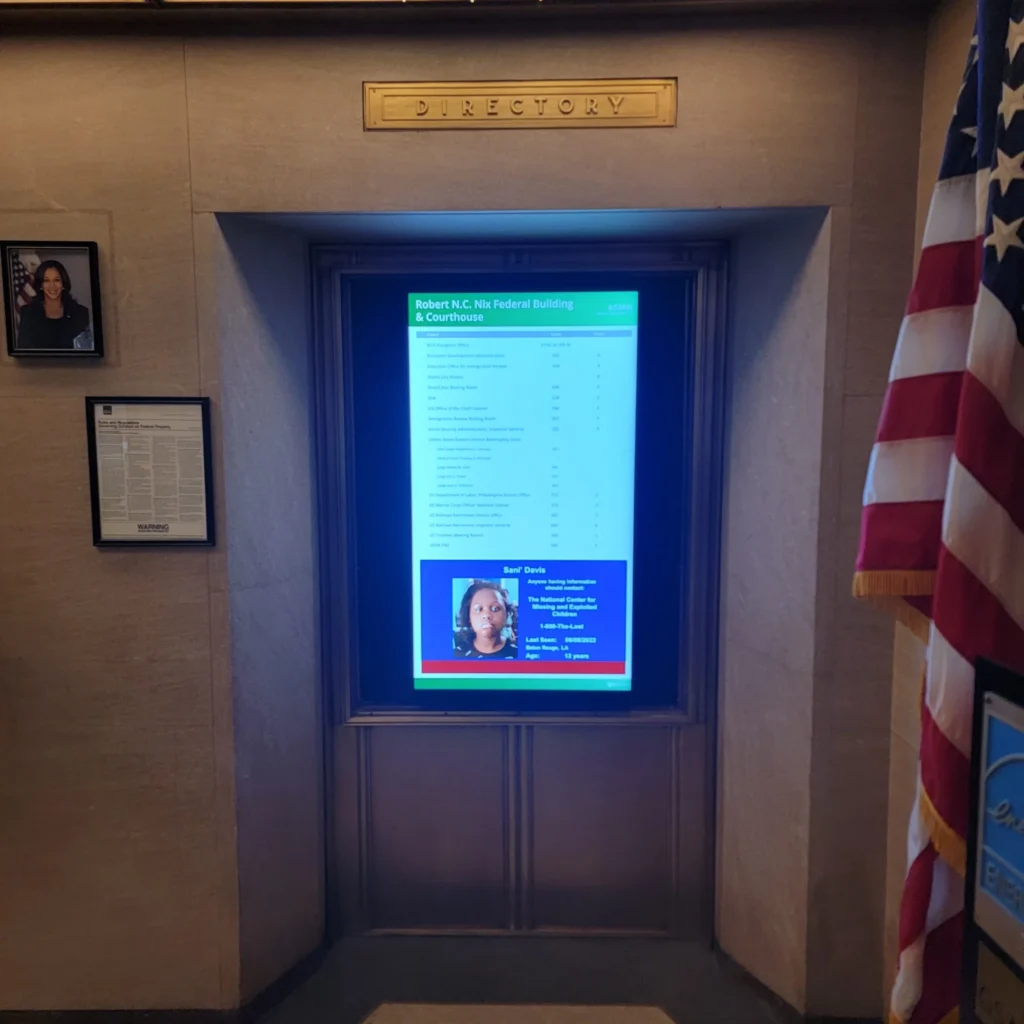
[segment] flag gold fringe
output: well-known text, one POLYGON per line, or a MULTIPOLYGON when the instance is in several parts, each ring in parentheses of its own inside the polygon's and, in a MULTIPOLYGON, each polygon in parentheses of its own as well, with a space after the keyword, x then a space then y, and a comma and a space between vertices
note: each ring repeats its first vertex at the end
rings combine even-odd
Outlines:
POLYGON ((933 593, 936 572, 929 570, 898 570, 896 571, 864 571, 855 573, 853 583, 853 596, 860 598, 886 597, 927 596, 933 593))
POLYGON ((929 618, 903 599, 912 596, 930 596, 933 592, 936 573, 932 571, 914 570, 910 571, 870 571, 854 573, 852 593, 855 598, 864 600, 890 613, 898 622, 906 627, 923 643, 928 643, 930 624, 929 618))
POLYGON ((928 831, 931 842, 939 856, 963 878, 966 874, 966 842, 943 819, 936 809, 923 785, 920 788, 920 797, 919 812, 928 831))

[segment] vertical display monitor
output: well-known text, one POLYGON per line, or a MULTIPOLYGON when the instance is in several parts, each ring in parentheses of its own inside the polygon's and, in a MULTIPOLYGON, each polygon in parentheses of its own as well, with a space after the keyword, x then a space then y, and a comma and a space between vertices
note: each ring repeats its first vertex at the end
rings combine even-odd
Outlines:
POLYGON ((418 690, 630 691, 632 679, 632 609, 637 363, 638 292, 589 292, 557 293, 410 294, 408 327, 411 467, 413 681, 418 690))

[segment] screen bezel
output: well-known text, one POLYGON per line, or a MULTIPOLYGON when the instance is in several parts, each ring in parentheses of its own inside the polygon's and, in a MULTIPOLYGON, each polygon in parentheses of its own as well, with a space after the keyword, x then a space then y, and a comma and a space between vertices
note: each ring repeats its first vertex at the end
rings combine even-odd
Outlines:
MULTIPOLYGON (((582 721, 627 713, 635 720, 704 721, 712 706, 717 663, 718 584, 724 394, 725 316, 727 245, 720 243, 607 245, 484 246, 443 246, 315 247, 313 251, 315 332, 314 371, 322 580, 323 661, 329 718, 333 723, 459 721, 582 721), (464 277, 504 271, 501 291, 537 290, 529 278, 537 272, 562 274, 566 285, 543 284, 555 290, 611 290, 638 272, 672 278, 690 288, 692 297, 693 402, 685 414, 690 425, 692 490, 684 548, 690 569, 681 575, 687 644, 678 662, 671 695, 656 703, 639 701, 634 690, 623 702, 604 700, 596 707, 593 691, 577 694, 554 691, 541 700, 539 691, 528 691, 525 701, 508 702, 509 690, 497 695, 498 699, 471 707, 464 691, 438 691, 455 699, 432 707, 422 700, 382 705, 359 691, 358 653, 355 649, 354 555, 351 549, 351 394, 346 393, 346 345, 352 337, 344 300, 346 283, 368 275, 461 276, 457 287, 470 289, 464 277), (595 282, 610 271, 616 272, 615 284, 595 282), (578 274, 587 275, 588 284, 567 283, 578 274), (523 287, 505 275, 512 266, 523 287)), ((442 286, 449 291, 457 284, 449 278, 442 286)), ((619 695, 597 692, 602 699, 619 695)))
MULTIPOLYGON (((408 410, 409 406, 407 326, 403 318, 399 355, 396 307, 406 308, 408 292, 441 291, 444 283, 427 276, 387 276, 346 282, 346 307, 350 312, 346 365, 348 369, 350 485, 356 518, 352 534, 356 571, 354 660, 363 706, 412 710, 494 712, 620 712, 639 707, 672 707, 678 699, 680 654, 687 644, 683 580, 687 577, 686 553, 681 542, 689 510, 681 495, 689 475, 689 451, 682 425, 666 448, 662 418, 671 415, 673 400, 660 385, 672 365, 683 396, 692 392, 691 352, 686 340, 692 318, 692 280, 655 280, 653 275, 618 271, 584 275, 559 275, 560 291, 610 291, 614 282, 627 282, 620 290, 656 292, 666 330, 673 332, 671 353, 641 346, 638 371, 637 428, 636 528, 633 561, 636 587, 647 592, 657 586, 663 610, 679 624, 675 646, 661 644, 661 623, 634 615, 633 681, 630 690, 586 689, 418 689, 405 673, 414 662, 400 635, 379 641, 379 623, 394 612, 394 588, 377 585, 379 578, 408 579, 412 559, 408 523, 411 512, 408 410), (663 549, 655 556, 642 541, 656 535, 663 549), (383 317, 395 335, 384 340, 370 334, 384 329, 383 317), (666 459, 673 467, 674 487, 664 485, 666 459), (672 501, 669 525, 655 510, 672 501), (404 666, 391 648, 398 645, 409 659, 404 666), (386 408, 386 422, 376 414, 386 408), (678 573, 664 570, 678 563, 678 573), (653 452, 660 439, 662 451, 653 452)), ((531 289, 518 275, 476 275, 458 277, 459 292, 517 294, 531 289)), ((550 278, 531 276, 535 289, 550 290, 550 278)), ((653 337, 652 310, 647 311, 648 334, 653 337)))
POLYGON ((528 287, 552 282, 495 277, 496 291, 410 293, 406 350, 411 459, 413 691, 500 691, 591 695, 631 691, 631 577, 634 549, 637 291, 570 291, 528 287), (473 579, 501 581, 519 612, 518 650, 511 661, 504 649, 492 660, 458 657, 457 650, 473 650, 454 638, 460 606, 473 579), (483 525, 484 549, 462 537, 458 516, 467 511, 459 495, 468 489, 475 514, 494 519, 494 505, 481 514, 479 489, 503 493, 518 511, 502 517, 497 531, 483 525), (574 625, 561 621, 532 601, 572 601, 571 586, 549 591, 549 576, 595 576, 594 587, 578 588, 596 603, 597 631, 583 626, 594 615, 584 607, 574 625), (451 367, 465 357, 474 366, 483 358, 511 359, 516 385, 505 375, 487 378, 482 390, 451 367), (579 545, 580 530, 604 513, 604 550, 586 555, 579 545), (459 440, 447 472, 433 451, 448 440, 459 440), (461 423, 457 411, 466 406, 489 413, 461 423), (602 422, 602 390, 619 421, 602 422), (438 417, 448 421, 445 441, 437 437, 438 417), (589 487, 602 491, 595 504, 582 497, 589 487), (538 498, 524 503, 515 497, 526 489, 538 498), (582 627, 592 647, 575 645, 582 627), (583 656, 565 662, 557 649, 583 656), (585 377, 592 390, 576 392, 585 377), (590 341, 570 339, 593 332, 590 341), (453 388, 447 373, 457 373, 453 388), (537 374, 547 374, 543 388, 537 374))

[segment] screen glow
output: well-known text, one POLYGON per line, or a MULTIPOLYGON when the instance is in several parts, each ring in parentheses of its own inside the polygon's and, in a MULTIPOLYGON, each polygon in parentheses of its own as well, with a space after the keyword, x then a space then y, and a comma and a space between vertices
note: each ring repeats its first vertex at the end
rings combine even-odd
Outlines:
POLYGON ((415 294, 409 295, 409 372, 412 496, 413 674, 416 689, 541 690, 630 690, 632 654, 632 600, 638 297, 636 292, 415 294))

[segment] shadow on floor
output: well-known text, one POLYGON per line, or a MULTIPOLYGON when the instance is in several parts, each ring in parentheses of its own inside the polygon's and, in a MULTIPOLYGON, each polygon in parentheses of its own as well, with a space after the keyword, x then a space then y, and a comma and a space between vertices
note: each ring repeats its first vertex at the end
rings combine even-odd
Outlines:
POLYGON ((328 953, 321 968, 287 999, 260 1017, 260 1024, 359 1024, 383 1002, 457 1003, 553 1003, 591 1005, 644 1005, 661 1007, 676 1024, 793 1024, 797 1016, 751 983, 740 970, 701 944, 663 940, 508 937, 374 937, 343 940, 328 953))

